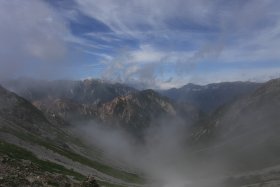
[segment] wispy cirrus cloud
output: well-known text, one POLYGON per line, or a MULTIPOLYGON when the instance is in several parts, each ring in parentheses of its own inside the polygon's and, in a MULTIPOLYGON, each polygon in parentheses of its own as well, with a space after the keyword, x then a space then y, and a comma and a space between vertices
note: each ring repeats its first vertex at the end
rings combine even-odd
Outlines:
POLYGON ((120 1, 106 0, 104 1, 76 0, 79 10, 89 16, 94 18, 107 25, 113 32, 116 38, 120 36, 124 37, 131 38, 138 42, 138 47, 133 47, 125 46, 123 50, 119 50, 116 57, 107 62, 107 68, 104 75, 110 75, 112 79, 122 80, 128 82, 132 79, 143 83, 147 82, 162 83, 171 78, 174 80, 183 74, 187 77, 190 71, 194 70, 197 63, 206 63, 216 61, 220 63, 236 63, 238 67, 243 63, 253 63, 257 61, 280 61, 280 56, 276 50, 280 48, 279 39, 279 22, 280 18, 278 12, 279 2, 274 0, 262 1, 232 1, 218 0, 209 2, 204 0, 193 1, 189 0, 161 1, 157 0, 149 1, 120 1), (148 49, 142 46, 150 46, 148 49), (165 66, 169 67, 164 69, 165 66))
MULTIPOLYGON (((275 67, 280 67, 280 15, 278 9, 280 3, 276 0, 233 1, 221 0, 176 0, 172 1, 162 0, 122 0, 118 1, 112 0, 27 0, 23 2, 16 0, 0 2, 0 59, 1 77, 13 76, 21 74, 33 76, 40 75, 49 68, 48 74, 60 66, 64 68, 57 75, 61 75, 65 70, 70 77, 102 76, 107 79, 142 85, 144 87, 178 86, 178 80, 191 81, 197 72, 204 72, 205 80, 210 80, 208 76, 217 70, 226 72, 229 63, 234 70, 244 68, 244 63, 260 72, 267 72, 267 76, 273 74, 271 63, 275 67)), ((229 79, 229 74, 221 73, 225 80, 229 79)), ((236 73, 236 81, 240 77, 236 73)), ((257 73, 256 76, 264 77, 257 73)), ((203 82, 202 78, 198 78, 203 82)))

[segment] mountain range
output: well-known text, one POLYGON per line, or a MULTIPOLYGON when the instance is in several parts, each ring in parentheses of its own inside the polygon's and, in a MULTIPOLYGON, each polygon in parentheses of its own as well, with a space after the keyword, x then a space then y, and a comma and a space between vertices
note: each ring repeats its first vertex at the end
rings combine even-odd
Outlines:
POLYGON ((220 83, 215 83, 202 86, 203 85, 196 85, 191 83, 184 86, 180 88, 174 88, 160 91, 160 93, 172 99, 176 102, 182 103, 187 103, 192 105, 196 107, 202 111, 208 113, 214 111, 221 106, 227 104, 236 99, 247 94, 252 92, 262 85, 261 83, 247 82, 224 82, 220 83))
POLYGON ((62 119, 58 120, 52 120, 57 122, 53 124, 45 115, 28 101, 5 89, 0 86, 0 121, 1 157, 4 163, 10 163, 7 161, 14 160, 8 167, 2 168, 0 170, 1 175, 4 175, 1 181, 4 186, 18 186, 23 182, 27 185, 33 186, 37 184, 39 186, 46 186, 46 183, 54 183, 53 186, 58 186, 65 185, 60 183, 59 176, 66 176, 69 183, 75 185, 78 181, 82 180, 89 174, 97 176, 99 182, 108 186, 115 186, 119 185, 132 186, 137 186, 137 182, 142 181, 136 174, 127 172, 119 168, 110 166, 106 161, 102 160, 102 151, 92 148, 90 148, 71 133, 65 127, 66 122, 62 119), (32 163, 25 167, 29 170, 26 172, 19 170, 17 173, 12 165, 15 162, 23 163, 28 161, 32 163), (58 176, 58 180, 52 181, 52 175, 58 176), (38 171, 33 171, 32 167, 36 167, 38 171), (15 176, 8 174, 13 172, 15 176), (46 180, 51 177, 50 181, 46 180), (63 124, 60 123, 62 120, 63 124))
MULTIPOLYGON (((203 86, 191 84, 186 85, 180 88, 159 91, 149 90, 138 90, 122 84, 95 80, 72 81, 68 80, 50 81, 22 79, 2 82, 4 88, 0 86, 0 135, 1 145, 0 158, 18 163, 20 167, 27 167, 27 172, 17 172, 11 162, 4 162, 9 166, 7 170, 0 169, 0 176, 4 173, 11 173, 18 176, 16 181, 5 175, 0 181, 5 186, 17 186, 21 180, 31 186, 36 180, 39 184, 51 183, 79 185, 86 175, 95 175, 98 181, 105 186, 145 186, 148 179, 134 168, 124 167, 112 159, 105 159, 104 152, 97 147, 92 146, 79 137, 72 129, 85 123, 93 122, 101 126, 123 130, 142 144, 147 129, 156 125, 158 120, 173 121, 180 119, 190 132, 186 132, 186 145, 191 145, 191 152, 194 160, 202 160, 209 163, 226 165, 229 169, 222 181, 222 186, 240 186, 266 183, 270 185, 279 181, 280 171, 278 159, 280 155, 279 138, 279 131, 280 83, 280 79, 272 80, 266 83, 236 82, 217 83, 203 86), (58 175, 63 179, 53 181, 58 175), (36 179, 36 172, 42 180, 36 179), (26 166, 27 161, 33 163, 26 166)), ((208 183, 208 187, 213 184, 208 183)))

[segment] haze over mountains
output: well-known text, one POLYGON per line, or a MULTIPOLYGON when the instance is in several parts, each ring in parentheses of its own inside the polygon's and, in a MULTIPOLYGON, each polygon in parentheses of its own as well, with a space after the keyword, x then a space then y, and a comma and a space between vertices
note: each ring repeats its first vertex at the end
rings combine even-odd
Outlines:
MULTIPOLYGON (((122 84, 115 84, 97 80, 71 81, 67 80, 55 81, 46 81, 21 79, 1 83, 13 93, 1 87, 0 98, 1 109, 0 113, 2 157, 7 156, 15 162, 22 162, 18 159, 30 160, 34 163, 42 179, 36 182, 46 183, 45 178, 59 174, 75 177, 78 181, 65 177, 64 183, 79 185, 79 181, 85 176, 91 174, 95 175, 99 181, 106 186, 167 186, 182 187, 195 186, 200 187, 205 186, 239 186, 256 183, 267 183, 268 186, 277 183, 280 151, 278 133, 278 108, 280 104, 279 96, 280 80, 272 80, 266 83, 234 82, 220 83, 203 86, 189 84, 179 89, 174 89, 157 92, 152 90, 144 90, 140 91, 122 84), (44 167, 48 162, 59 168, 55 171, 44 167), (31 156, 24 156, 26 151, 30 151, 31 156), (14 154, 13 151, 21 149, 20 153, 14 154), (11 147, 7 153, 5 147, 11 147)), ((33 184, 27 176, 36 176, 31 171, 18 173, 19 179, 25 181, 27 185, 33 184)), ((17 179, 13 182, 5 178, 3 185, 17 185, 17 179)), ((12 168, 4 172, 17 173, 12 168)))
POLYGON ((175 88, 170 89, 161 91, 162 94, 178 102, 182 103, 188 103, 193 105, 205 112, 209 112, 214 111, 219 107, 230 102, 255 90, 260 87, 261 83, 245 82, 226 82, 222 83, 218 83, 210 84, 203 86, 192 84, 191 83, 177 89, 175 88))
POLYGON ((217 0, 213 1, 203 0, 45 0, 0 0, 0 187, 264 187, 280 187, 280 140, 279 136, 280 78, 280 0, 217 0))
MULTIPOLYGON (((138 180, 136 175, 132 174, 107 166, 106 161, 100 161, 102 152, 93 148, 89 148, 67 130, 63 119, 56 120, 57 118, 53 116, 54 119, 50 119, 26 100, 8 91, 1 87, 1 147, 1 158, 16 160, 21 163, 20 159, 29 160, 38 168, 41 174, 35 174, 39 171, 27 171, 27 172, 19 170, 17 173, 12 166, 11 171, 6 168, 1 168, 1 175, 4 175, 5 180, 2 181, 4 186, 19 186, 23 180, 27 186, 33 185, 37 182, 39 186, 44 186, 50 182, 54 185, 68 185, 60 182, 58 174, 65 174, 73 177, 66 180, 66 183, 75 184, 77 180, 81 180, 85 176, 89 174, 94 175, 98 175, 98 179, 116 184, 124 184, 126 180, 134 182, 138 180), (52 173, 58 177, 58 179, 52 181, 52 173), (12 173, 18 176, 14 180, 12 173), (119 176, 115 179, 113 175, 119 176), (17 146, 12 146, 7 143, 9 143, 17 146), (25 148, 21 149, 17 147, 25 148), (51 178, 49 182, 48 178, 51 178)), ((34 165, 27 165, 27 169, 34 165)), ((129 186, 135 186, 132 184, 126 184, 129 186)))

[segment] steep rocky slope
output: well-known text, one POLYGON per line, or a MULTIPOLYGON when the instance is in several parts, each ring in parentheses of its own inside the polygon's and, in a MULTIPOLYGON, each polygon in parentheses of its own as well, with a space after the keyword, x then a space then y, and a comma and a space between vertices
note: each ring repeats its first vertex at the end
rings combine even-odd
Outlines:
POLYGON ((162 96, 153 90, 138 91, 134 89, 121 84, 111 84, 103 81, 97 80, 71 81, 46 81, 24 80, 22 81, 16 80, 5 83, 8 87, 30 101, 35 106, 43 112, 49 120, 56 119, 59 121, 63 120, 69 123, 76 124, 83 124, 89 121, 94 121, 100 123, 113 124, 126 130, 132 133, 132 135, 142 136, 143 132, 156 120, 163 117, 168 118, 178 116, 182 117, 187 125, 198 119, 199 113, 197 109, 188 104, 176 104, 167 98, 162 96))
POLYGON ((145 129, 149 127, 152 121, 161 117, 176 116, 176 109, 168 99, 161 96, 155 92, 151 90, 145 90, 140 92, 139 92, 125 96, 118 97, 107 103, 103 104, 101 108, 99 108, 99 115, 102 121, 116 124, 117 123, 124 127, 126 129, 131 131, 135 134, 140 134, 145 129))
POLYGON ((279 112, 280 104, 280 79, 275 79, 266 83, 254 92, 236 101, 217 110, 214 115, 201 122, 193 135, 196 145, 204 145, 193 154, 207 160, 207 162, 213 162, 227 167, 226 171, 231 175, 235 175, 231 180, 236 183, 235 186, 239 186, 251 183, 256 185, 271 186, 279 186, 279 178, 280 164, 279 160, 280 152, 280 137, 279 139, 280 128, 279 124, 280 118, 279 112))
MULTIPOLYGON (((91 147, 81 141, 65 128, 66 123, 58 125, 62 120, 53 119, 54 123, 50 122, 49 117, 45 117, 43 113, 36 108, 26 100, 12 93, 1 87, 0 88, 0 127, 1 155, 6 155, 11 159, 15 159, 13 164, 19 163, 18 167, 20 167, 21 159, 28 160, 35 164, 38 169, 38 173, 42 173, 45 177, 51 177, 57 174, 63 174, 73 182, 77 180, 81 180, 88 175, 95 175, 102 183, 108 183, 107 186, 111 186, 115 184, 127 186, 137 186, 136 182, 140 182, 139 177, 135 174, 126 172, 122 170, 109 166, 105 161, 101 159, 102 152, 91 147), (43 172, 50 172, 50 175, 45 173, 43 172)), ((5 177, 10 177, 10 175, 5 175, 0 182, 9 180, 5 177)), ((21 173, 14 173, 17 175, 28 177, 21 173)), ((11 168, 11 172, 16 172, 15 169, 11 168)))
POLYGON ((99 80, 92 79, 88 79, 81 81, 62 80, 52 81, 48 81, 28 79, 24 79, 20 80, 16 80, 8 81, 4 82, 5 87, 21 96, 29 101, 38 108, 42 111, 48 116, 53 116, 55 115, 60 117, 67 121, 80 121, 96 119, 98 116, 97 111, 97 107, 102 103, 110 101, 116 97, 125 95, 136 92, 136 90, 127 86, 118 83, 114 84, 99 80))
MULTIPOLYGON (((206 183, 207 187, 211 186, 215 187, 220 186, 224 187, 254 185, 268 185, 279 184, 280 168, 279 158, 280 154, 279 122, 280 92, 280 80, 276 79, 262 85, 250 83, 226 83, 209 85, 205 87, 190 85, 185 88, 192 95, 186 97, 200 107, 220 107, 212 115, 201 118, 200 112, 186 101, 184 95, 175 102, 163 96, 152 90, 137 91, 119 84, 115 85, 93 80, 81 81, 70 81, 38 82, 29 87, 15 84, 13 89, 25 97, 24 99, 0 87, 0 157, 9 158, 21 168, 15 168, 11 165, 6 165, 12 176, 19 175, 21 180, 26 183, 30 182, 28 176, 33 180, 35 175, 27 169, 27 175, 18 172, 28 160, 36 164, 29 167, 45 180, 39 182, 47 183, 51 177, 50 183, 56 183, 56 176, 66 183, 75 184, 89 174, 95 175, 99 181, 108 186, 118 185, 123 186, 138 186, 142 179, 135 174, 112 166, 103 157, 103 152, 95 147, 90 147, 74 135, 68 127, 73 127, 72 122, 93 120, 102 124, 127 130, 133 137, 142 138, 146 129, 163 121, 168 125, 177 122, 178 118, 182 119, 187 126, 196 122, 190 137, 188 139, 189 132, 183 132, 191 148, 188 147, 187 162, 191 164, 195 163, 194 168, 199 168, 200 179, 213 173, 223 179, 221 184, 214 184, 206 183), (45 167, 50 164, 56 171, 45 167)), ((3 177, 8 184, 12 180, 0 172, 3 177)), ((206 186, 204 182, 196 187, 206 186)))
POLYGON ((190 106, 189 108, 185 107, 184 106, 184 110, 179 107, 172 102, 167 98, 162 96, 156 92, 152 90, 145 90, 136 93, 130 94, 126 96, 117 97, 111 101, 104 104, 99 108, 99 116, 103 121, 116 124, 117 123, 119 124, 127 130, 131 131, 135 135, 140 135, 147 129, 152 125, 150 124, 156 125, 158 120, 165 119, 174 119, 180 117, 184 118, 185 123, 191 123, 198 119, 198 111, 194 108, 190 106))
MULTIPOLYGON (((245 132, 256 130, 262 128, 263 130, 267 128, 270 130, 278 130, 279 117, 280 97, 280 79, 276 79, 268 82, 262 86, 254 92, 232 103, 227 105, 220 108, 211 116, 204 121, 202 127, 207 129, 208 134, 211 134, 215 138, 230 138, 245 132)), ((261 133, 265 135, 264 131, 261 133)))

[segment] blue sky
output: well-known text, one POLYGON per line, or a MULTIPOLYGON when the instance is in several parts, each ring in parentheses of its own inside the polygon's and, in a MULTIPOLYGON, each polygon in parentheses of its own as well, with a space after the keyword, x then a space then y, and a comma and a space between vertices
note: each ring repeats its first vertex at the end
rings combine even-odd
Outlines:
POLYGON ((98 78, 132 84, 148 88, 164 88, 177 87, 191 82, 199 84, 228 81, 263 81, 280 76, 280 15, 279 10, 280 4, 279 0, 236 0, 232 1, 224 0, 175 0, 171 1, 165 0, 25 0, 1 0, 0 5, 0 69, 1 78, 12 78, 24 76, 46 79, 73 79, 98 78))

